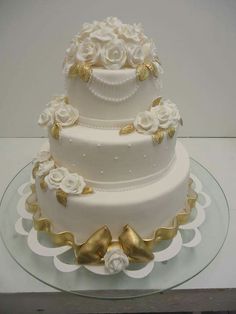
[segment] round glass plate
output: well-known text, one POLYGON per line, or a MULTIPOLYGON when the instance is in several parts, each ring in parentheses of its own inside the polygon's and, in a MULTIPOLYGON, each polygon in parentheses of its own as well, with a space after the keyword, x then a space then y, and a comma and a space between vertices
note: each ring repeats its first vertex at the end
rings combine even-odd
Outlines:
POLYGON ((52 262, 52 258, 37 255, 30 250, 27 244, 27 238, 16 233, 15 228, 15 223, 18 218, 16 207, 20 196, 16 192, 21 185, 29 180, 32 167, 31 163, 27 165, 21 170, 17 174, 9 184, 5 191, 1 201, 0 212, 0 228, 2 240, 13 259, 28 273, 42 282, 59 290, 68 292, 84 296, 98 298, 114 298, 114 299, 138 297, 160 292, 176 287, 189 280, 206 268, 217 255, 222 247, 227 236, 229 221, 229 210, 227 201, 223 191, 215 179, 206 168, 194 160, 191 160, 191 171, 201 182, 203 186, 203 191, 209 195, 212 201, 206 212, 206 220, 199 228, 202 236, 202 240, 198 246, 194 248, 183 248, 178 255, 170 260, 166 263, 156 263, 152 271, 147 277, 140 279, 136 279, 128 277, 123 273, 107 276, 103 276, 92 273, 82 267, 76 271, 69 273, 65 273, 61 272, 55 268, 52 262))

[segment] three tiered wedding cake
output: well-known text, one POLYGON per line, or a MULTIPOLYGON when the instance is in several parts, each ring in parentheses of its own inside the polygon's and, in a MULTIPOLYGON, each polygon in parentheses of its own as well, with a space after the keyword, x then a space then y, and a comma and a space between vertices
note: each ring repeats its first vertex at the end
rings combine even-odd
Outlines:
POLYGON ((60 245, 68 244, 73 247, 78 263, 83 264, 97 264, 104 263, 109 272, 117 272, 134 262, 147 262, 153 258, 153 251, 156 244, 163 239, 170 239, 176 234, 179 224, 186 223, 195 199, 190 195, 189 170, 189 157, 184 147, 175 137, 182 120, 176 105, 169 100, 164 100, 160 95, 160 78, 162 70, 153 41, 146 37, 140 24, 127 25, 112 16, 102 21, 84 24, 80 33, 74 37, 67 51, 63 65, 66 84, 66 94, 52 99, 39 118, 39 124, 47 128, 48 132, 49 142, 43 146, 34 162, 32 192, 26 203, 27 209, 34 213, 34 225, 36 229, 49 232, 54 242, 60 245))

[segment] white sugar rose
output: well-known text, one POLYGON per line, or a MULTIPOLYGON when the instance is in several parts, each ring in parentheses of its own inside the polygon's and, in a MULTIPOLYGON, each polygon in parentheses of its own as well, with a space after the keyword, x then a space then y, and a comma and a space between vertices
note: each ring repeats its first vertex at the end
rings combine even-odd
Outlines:
POLYGON ((170 113, 171 119, 171 126, 175 127, 179 124, 181 117, 178 109, 176 104, 170 101, 171 100, 166 100, 165 102, 164 100, 164 105, 171 110, 171 115, 170 113))
POLYGON ((38 169, 36 173, 37 176, 43 176, 49 173, 49 171, 53 169, 55 165, 54 161, 52 160, 47 160, 49 161, 41 162, 39 165, 38 169))
POLYGON ((79 42, 85 39, 86 38, 88 38, 91 33, 95 30, 98 22, 96 21, 92 22, 94 23, 84 23, 82 26, 82 28, 80 32, 76 37, 78 41, 79 42))
POLYGON ((115 30, 122 25, 122 22, 116 17, 107 17, 105 20, 106 23, 108 27, 113 28, 115 30))
POLYGON ((129 41, 136 42, 136 43, 140 42, 140 33, 141 32, 137 31, 137 27, 135 27, 132 25, 126 24, 122 24, 119 28, 119 36, 125 40, 125 41, 129 41))
POLYGON ((76 42, 74 41, 73 41, 70 46, 66 51, 66 61, 71 64, 73 64, 75 62, 75 58, 78 46, 76 42))
POLYGON ((168 101, 164 101, 158 106, 152 108, 151 111, 159 122, 159 126, 164 129, 166 129, 170 127, 175 127, 178 125, 180 118, 179 112, 176 105, 168 101))
POLYGON ((113 31, 110 27, 104 27, 102 28, 97 30, 90 34, 90 38, 95 41, 103 42, 107 42, 113 40, 117 38, 116 34, 113 31))
POLYGON ((58 189, 60 186, 60 184, 64 178, 68 173, 68 171, 67 169, 63 167, 61 167, 54 169, 50 170, 49 174, 45 177, 45 181, 50 189, 58 189))
POLYGON ((90 39, 88 38, 87 38, 79 44, 76 55, 76 59, 81 62, 88 62, 91 64, 95 64, 98 58, 99 54, 99 45, 90 39))
POLYGON ((79 115, 79 113, 77 109, 70 105, 62 105, 58 107, 55 112, 55 121, 61 125, 62 126, 70 126, 74 124, 78 121, 79 115))
POLYGON ((60 188, 65 192, 69 194, 81 194, 86 185, 82 176, 77 175, 79 174, 73 173, 71 174, 67 174, 63 179, 60 184, 60 188))
POLYGON ((137 115, 135 120, 134 122, 134 126, 136 130, 140 133, 148 134, 152 134, 156 132, 158 130, 159 124, 157 119, 155 119, 155 117, 153 113, 149 111, 144 111, 146 112, 142 112, 137 115))
POLYGON ((126 50, 123 41, 119 40, 114 40, 104 45, 101 55, 102 64, 103 64, 105 68, 110 69, 120 69, 125 63, 127 58, 126 54, 126 50))
POLYGON ((128 62, 131 67, 136 67, 138 65, 143 63, 145 58, 145 56, 142 47, 140 45, 130 44, 132 45, 128 45, 128 62))
POLYGON ((63 105, 67 105, 66 97, 67 98, 65 95, 57 95, 59 96, 54 96, 52 100, 46 105, 49 109, 54 115, 54 113, 59 107, 63 105))
POLYGON ((40 115, 38 120, 38 124, 41 126, 51 126, 54 122, 54 116, 52 111, 48 108, 46 108, 40 115))
POLYGON ((110 273, 118 273, 127 268, 129 264, 129 262, 128 258, 121 249, 114 249, 107 252, 104 257, 105 266, 106 270, 110 273))
POLYGON ((51 158, 51 155, 49 151, 46 151, 45 150, 38 152, 38 153, 36 157, 36 161, 41 162, 39 163, 47 161, 51 158))

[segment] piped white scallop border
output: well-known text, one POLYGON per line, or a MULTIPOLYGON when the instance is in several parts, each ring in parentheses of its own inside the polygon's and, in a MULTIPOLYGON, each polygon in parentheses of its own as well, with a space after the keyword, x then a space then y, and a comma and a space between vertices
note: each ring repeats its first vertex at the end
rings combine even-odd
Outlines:
MULTIPOLYGON (((189 223, 180 226, 176 236, 171 241, 168 247, 160 251, 154 253, 154 259, 145 265, 138 269, 126 269, 122 271, 129 277, 138 279, 143 278, 150 274, 153 268, 155 263, 167 262, 169 260, 173 258, 180 252, 182 248, 192 248, 197 246, 201 241, 201 233, 199 228, 205 220, 205 210, 211 203, 211 199, 202 189, 202 184, 198 178, 192 174, 190 175, 194 182, 194 189, 198 194, 201 199, 201 203, 197 200, 195 208, 196 208, 196 214, 194 219, 189 223), (181 231, 189 231, 194 234, 189 242, 185 242, 181 231)), ((33 227, 28 232, 24 227, 24 220, 28 220, 32 221, 32 215, 25 210, 25 201, 31 192, 29 188, 31 182, 25 183, 18 188, 18 193, 20 196, 17 206, 17 211, 20 216, 15 224, 15 229, 18 234, 27 237, 27 243, 31 251, 38 255, 53 258, 53 263, 57 270, 66 273, 75 271, 82 267, 93 273, 101 275, 111 275, 103 265, 96 266, 92 265, 79 265, 75 263, 66 263, 60 260, 60 255, 67 252, 72 249, 70 246, 62 246, 54 248, 42 245, 38 240, 37 232, 33 227)))

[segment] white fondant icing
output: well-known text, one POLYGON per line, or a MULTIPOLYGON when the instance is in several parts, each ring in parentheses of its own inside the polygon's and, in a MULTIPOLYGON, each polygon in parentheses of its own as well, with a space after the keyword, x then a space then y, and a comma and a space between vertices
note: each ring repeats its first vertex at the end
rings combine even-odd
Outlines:
POLYGON ((42 214, 52 220, 59 229, 75 232, 79 241, 85 241, 92 233, 103 225, 108 225, 115 240, 121 232, 124 225, 129 224, 143 237, 150 237, 153 231, 170 219, 180 210, 185 207, 185 201, 188 187, 189 169, 189 158, 187 153, 182 144, 178 143, 176 148, 176 160, 174 164, 162 178, 151 184, 128 191, 109 191, 105 192, 95 190, 95 194, 76 196, 72 195, 68 199, 66 210, 62 205, 57 202, 54 190, 42 191, 36 178, 36 190, 39 204, 42 209, 42 214))
POLYGON ((137 81, 136 76, 136 70, 134 69, 111 70, 99 69, 93 69, 93 73, 94 77, 98 77, 105 82, 111 82, 114 86, 103 84, 99 81, 97 81, 92 78, 90 82, 86 83, 79 78, 66 78, 66 88, 70 104, 79 109, 80 115, 80 124, 94 127, 105 128, 117 128, 133 121, 138 112, 149 110, 151 103, 160 93, 160 89, 157 88, 155 84, 156 79, 151 75, 147 80, 140 82, 137 81), (127 81, 124 85, 119 82, 127 81), (102 97, 97 97, 99 95, 102 97))
POLYGON ((60 166, 64 166, 71 172, 77 172, 85 178, 89 185, 107 189, 122 188, 122 187, 142 185, 149 180, 156 180, 159 176, 163 176, 174 160, 175 150, 176 135, 171 139, 165 135, 161 144, 153 143, 151 135, 145 135, 135 132, 131 134, 122 136, 115 130, 101 130, 83 127, 79 125, 71 128, 65 128, 61 130, 60 137, 60 141, 54 139, 49 132, 49 137, 51 149, 51 153, 56 163, 60 166), (129 169, 132 169, 133 173, 132 181, 130 181, 129 169), (114 156, 119 156, 119 162, 114 162, 114 156), (153 173, 153 163, 159 164, 153 173), (68 142, 68 138, 74 139, 70 145, 68 142), (100 175, 100 170, 104 171, 102 179, 100 175), (144 152, 149 158, 143 159, 144 152), (97 148, 98 141, 100 141, 101 147, 97 148), (81 154, 86 154, 85 159, 81 154), (132 146, 129 145, 132 140, 132 146))

